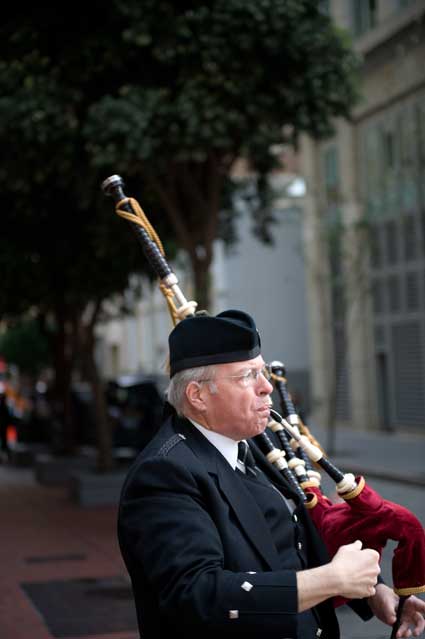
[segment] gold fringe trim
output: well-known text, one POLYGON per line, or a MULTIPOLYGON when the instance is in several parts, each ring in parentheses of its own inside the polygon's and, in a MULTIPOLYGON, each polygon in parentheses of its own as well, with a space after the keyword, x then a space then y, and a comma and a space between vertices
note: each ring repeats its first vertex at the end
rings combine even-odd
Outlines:
POLYGON ((425 585, 415 587, 407 588, 394 588, 394 591, 397 595, 402 596, 406 596, 418 594, 423 593, 425 592, 425 585))
POLYGON ((305 491, 306 488, 314 487, 318 487, 318 483, 313 481, 307 481, 300 483, 301 489, 302 487, 305 491))

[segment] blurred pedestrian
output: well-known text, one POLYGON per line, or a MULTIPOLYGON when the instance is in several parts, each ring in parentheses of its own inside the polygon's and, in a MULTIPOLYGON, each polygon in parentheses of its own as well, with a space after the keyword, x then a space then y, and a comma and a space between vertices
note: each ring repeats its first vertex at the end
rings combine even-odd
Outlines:
POLYGON ((8 426, 10 425, 12 416, 9 408, 7 400, 6 387, 3 381, 0 380, 0 436, 1 448, 0 461, 4 461, 8 459, 10 455, 10 450, 7 437, 8 435, 8 426))

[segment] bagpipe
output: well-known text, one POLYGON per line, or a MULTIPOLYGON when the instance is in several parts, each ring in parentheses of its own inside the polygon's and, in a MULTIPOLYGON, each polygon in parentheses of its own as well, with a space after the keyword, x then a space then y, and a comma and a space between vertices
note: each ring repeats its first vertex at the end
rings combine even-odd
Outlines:
MULTIPOLYGON (((425 592, 425 538, 423 526, 412 512, 404 507, 383 498, 367 484, 363 477, 356 477, 350 473, 344 473, 329 460, 318 442, 297 414, 288 389, 285 368, 281 362, 275 361, 267 366, 275 388, 279 396, 282 415, 270 407, 271 419, 265 432, 254 437, 255 442, 270 463, 274 465, 296 491, 304 503, 332 558, 339 547, 359 539, 365 547, 374 548, 381 556, 388 539, 398 542, 392 561, 393 590, 400 596, 396 621, 391 637, 395 637, 400 621, 403 604, 409 595, 425 592), (329 475, 335 483, 340 502, 334 504, 322 491, 320 469, 329 475)), ((174 325, 186 317, 206 313, 197 309, 197 303, 186 299, 179 286, 177 277, 168 263, 160 240, 137 201, 133 198, 126 197, 123 190, 124 183, 120 175, 113 175, 102 183, 103 192, 114 200, 116 214, 127 220, 141 245, 145 257, 159 280, 159 287, 165 298, 174 325)), ((343 598, 335 598, 335 606, 345 602, 343 598)))
MULTIPOLYGON (((271 408, 271 420, 268 426, 272 431, 280 433, 283 429, 290 439, 289 446, 293 451, 300 451, 300 459, 307 455, 308 459, 327 473, 336 484, 336 490, 340 499, 339 503, 333 503, 320 489, 320 479, 315 472, 314 478, 308 476, 308 471, 301 480, 299 471, 297 475, 306 495, 305 505, 332 557, 340 546, 360 539, 365 547, 375 549, 381 557, 384 548, 389 540, 398 542, 392 558, 392 574, 394 591, 400 597, 396 620, 391 637, 395 638, 405 601, 411 595, 425 592, 425 538, 423 526, 413 513, 406 508, 382 497, 368 485, 362 476, 355 477, 351 472, 345 474, 329 461, 319 444, 297 414, 288 389, 285 368, 281 362, 274 361, 269 364, 270 375, 279 397, 282 415, 271 408)), ((345 600, 339 597, 334 600, 336 606, 343 604, 345 600)))

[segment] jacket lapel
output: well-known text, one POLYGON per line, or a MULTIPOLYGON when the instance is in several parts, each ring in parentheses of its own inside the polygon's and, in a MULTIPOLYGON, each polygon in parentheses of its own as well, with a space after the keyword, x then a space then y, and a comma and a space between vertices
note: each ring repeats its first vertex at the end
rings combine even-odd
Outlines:
POLYGON ((217 484, 225 498, 231 506, 240 523, 242 528, 252 543, 271 569, 280 569, 280 562, 271 535, 261 511, 244 483, 217 449, 187 420, 178 419, 176 423, 177 431, 186 436, 186 442, 196 455, 202 460, 202 464, 210 475, 216 477, 217 484))
POLYGON ((300 498, 297 492, 292 487, 281 473, 268 461, 255 442, 251 438, 250 445, 256 464, 264 473, 276 486, 286 498, 290 498, 298 505, 300 502, 300 498))

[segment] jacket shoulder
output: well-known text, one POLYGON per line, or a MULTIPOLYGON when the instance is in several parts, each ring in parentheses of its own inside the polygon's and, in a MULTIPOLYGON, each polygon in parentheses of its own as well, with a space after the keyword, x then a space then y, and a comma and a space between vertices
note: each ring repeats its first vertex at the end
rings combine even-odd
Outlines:
POLYGON ((186 438, 182 433, 176 433, 167 439, 161 446, 157 451, 156 456, 165 457, 169 454, 172 449, 180 443, 182 443, 186 438))

